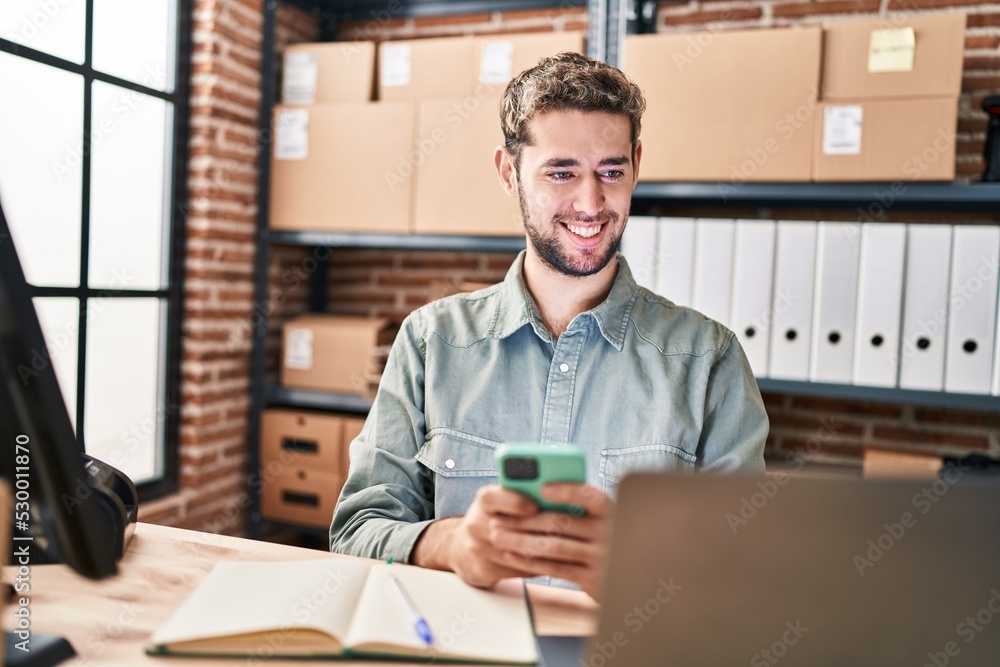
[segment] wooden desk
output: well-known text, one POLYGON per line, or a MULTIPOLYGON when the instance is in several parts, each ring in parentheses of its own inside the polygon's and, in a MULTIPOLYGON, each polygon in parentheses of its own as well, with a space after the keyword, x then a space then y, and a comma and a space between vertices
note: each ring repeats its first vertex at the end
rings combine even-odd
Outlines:
MULTIPOLYGON (((149 637, 183 601, 215 563, 224 560, 297 560, 346 557, 314 550, 140 523, 115 577, 100 581, 86 580, 62 565, 36 565, 31 568, 31 632, 58 634, 68 638, 78 653, 78 661, 65 663, 77 667, 93 665, 157 665, 172 664, 247 665, 247 658, 201 660, 146 656, 143 651, 149 637)), ((595 633, 598 606, 583 592, 528 585, 539 635, 585 635, 595 633)), ((303 667, 302 660, 284 660, 267 663, 303 667)), ((10 614, 4 614, 4 629, 12 629, 10 614)), ((365 660, 364 665, 385 664, 397 667, 400 663, 375 663, 365 660)), ((6 581, 12 581, 10 567, 6 569, 6 581)), ((277 582, 259 582, 261 586, 281 584, 277 582)))

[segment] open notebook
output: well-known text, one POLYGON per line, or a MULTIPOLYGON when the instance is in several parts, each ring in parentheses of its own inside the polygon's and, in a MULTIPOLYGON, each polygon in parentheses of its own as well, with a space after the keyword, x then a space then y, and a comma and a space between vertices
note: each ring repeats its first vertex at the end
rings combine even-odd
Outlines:
POLYGON ((492 591, 470 587, 453 573, 346 558, 327 558, 318 560, 278 562, 220 562, 151 639, 148 654, 349 658, 399 656, 415 659, 465 661, 513 664, 535 664, 538 656, 522 580, 503 580, 492 591), (428 647, 421 639, 389 577, 394 574, 430 627, 434 642, 428 647))

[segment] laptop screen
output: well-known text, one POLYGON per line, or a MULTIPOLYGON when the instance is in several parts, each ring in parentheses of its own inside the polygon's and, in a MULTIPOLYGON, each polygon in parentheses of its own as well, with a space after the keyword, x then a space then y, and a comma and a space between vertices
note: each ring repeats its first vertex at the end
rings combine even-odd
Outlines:
POLYGON ((581 664, 588 667, 658 665, 933 665, 995 665, 1000 651, 1000 487, 976 485, 961 469, 946 469, 938 480, 910 481, 821 480, 783 476, 764 478, 640 474, 626 478, 620 491, 599 628, 581 664))

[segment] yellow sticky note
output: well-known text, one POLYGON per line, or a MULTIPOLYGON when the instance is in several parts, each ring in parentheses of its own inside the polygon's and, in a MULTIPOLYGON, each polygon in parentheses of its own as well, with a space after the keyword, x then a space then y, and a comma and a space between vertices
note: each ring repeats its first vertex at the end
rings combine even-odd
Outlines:
POLYGON ((914 66, 915 44, 915 34, 912 27, 874 30, 871 33, 868 64, 868 73, 912 71, 914 66))

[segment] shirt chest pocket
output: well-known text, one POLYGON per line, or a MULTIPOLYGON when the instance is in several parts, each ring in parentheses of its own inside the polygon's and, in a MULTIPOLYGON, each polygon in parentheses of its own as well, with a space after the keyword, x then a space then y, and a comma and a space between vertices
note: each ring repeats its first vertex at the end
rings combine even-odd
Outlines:
POLYGON ((599 473, 603 483, 604 491, 610 495, 615 495, 618 486, 623 478, 631 472, 655 472, 659 471, 680 472, 693 471, 696 463, 696 456, 680 448, 669 445, 640 445, 628 447, 605 449, 601 451, 600 468, 599 473))
POLYGON ((451 429, 435 429, 427 433, 426 442, 416 455, 416 460, 432 473, 434 496, 435 519, 464 514, 472 502, 479 488, 497 482, 497 469, 495 459, 495 451, 499 443, 451 429))

